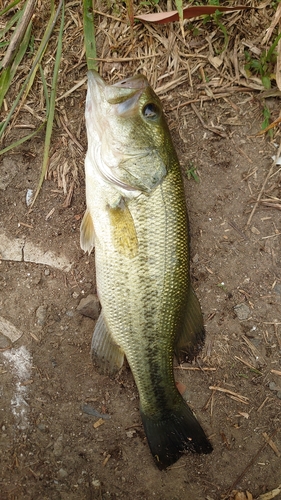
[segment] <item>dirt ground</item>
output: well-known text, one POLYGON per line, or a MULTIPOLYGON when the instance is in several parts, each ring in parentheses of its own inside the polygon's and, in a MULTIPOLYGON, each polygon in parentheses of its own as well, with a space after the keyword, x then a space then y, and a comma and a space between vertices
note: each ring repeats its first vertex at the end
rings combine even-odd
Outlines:
MULTIPOLYGON (((129 369, 125 366, 115 380, 99 375, 92 366, 89 353, 94 321, 76 310, 82 298, 96 294, 94 256, 84 255, 79 246, 79 228, 85 207, 83 161, 87 146, 83 116, 86 85, 81 87, 75 98, 68 99, 67 127, 83 147, 78 148, 64 128, 56 124, 53 139, 53 152, 60 151, 65 161, 75 162, 74 189, 70 204, 66 203, 64 189, 58 185, 59 173, 48 177, 32 210, 26 204, 27 190, 35 187, 38 180, 44 144, 43 135, 6 154, 0 161, 0 246, 2 259, 0 263, 1 397, 1 457, 0 496, 2 500, 41 500, 112 499, 149 500, 159 497, 164 500, 214 500, 234 498, 234 490, 250 492, 254 498, 281 485, 281 442, 280 429, 281 407, 281 224, 280 217, 281 171, 272 161, 280 143, 279 134, 272 140, 264 136, 257 137, 262 122, 261 101, 254 91, 229 92, 227 97, 196 103, 196 108, 182 104, 195 95, 187 79, 181 85, 161 95, 185 179, 187 205, 190 219, 192 281, 202 306, 207 333, 205 345, 198 359, 192 364, 175 367, 175 378, 187 387, 185 396, 210 438, 215 451, 209 456, 186 455, 166 471, 160 472, 153 463, 140 420, 137 391, 129 369), (16 328, 14 341, 7 345, 9 335, 3 326, 6 320, 16 328), (250 221, 251 212, 268 174, 268 178, 259 203, 250 221), (90 416, 82 410, 86 404, 95 409, 98 416, 90 416), (199 182, 190 177, 187 171, 195 166, 199 182)), ((274 118, 279 115, 280 101, 277 96, 266 100, 274 118)))

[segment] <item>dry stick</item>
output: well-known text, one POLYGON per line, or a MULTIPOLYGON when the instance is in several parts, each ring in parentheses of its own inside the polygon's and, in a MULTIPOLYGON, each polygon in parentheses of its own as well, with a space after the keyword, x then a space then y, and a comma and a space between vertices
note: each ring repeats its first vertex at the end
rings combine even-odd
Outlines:
POLYGON ((239 233, 244 240, 249 240, 249 239, 238 227, 233 221, 229 220, 227 221, 230 226, 239 233))
MULTIPOLYGON (((238 477, 233 483, 229 489, 226 495, 223 499, 223 500, 227 500, 229 498, 229 494, 236 488, 237 484, 241 481, 243 477, 251 466, 252 466, 255 461, 260 454, 267 445, 268 443, 266 440, 263 444, 252 458, 250 461, 239 476, 238 477)), ((270 438, 271 439, 275 436, 278 431, 278 429, 274 431, 274 432, 270 438)))
POLYGON ((272 203, 262 202, 263 205, 268 207, 270 208, 274 208, 280 210, 281 210, 281 204, 276 204, 272 203))
POLYGON ((210 386, 209 388, 210 390, 222 392, 229 395, 234 396, 238 398, 242 401, 250 400, 249 399, 249 398, 234 392, 228 389, 222 388, 218 386, 210 386))
POLYGON ((2 68, 7 68, 13 60, 15 53, 23 38, 34 11, 36 4, 37 0, 28 0, 27 4, 21 19, 17 27, 12 36, 6 53, 2 61, 2 68))

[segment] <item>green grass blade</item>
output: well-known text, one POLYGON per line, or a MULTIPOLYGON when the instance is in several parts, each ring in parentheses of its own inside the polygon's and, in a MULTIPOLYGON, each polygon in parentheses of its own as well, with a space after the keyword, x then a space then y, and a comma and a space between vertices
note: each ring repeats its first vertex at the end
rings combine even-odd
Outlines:
POLYGON ((86 54, 86 58, 88 70, 98 70, 98 66, 96 60, 96 48, 95 37, 94 18, 93 13, 92 0, 83 0, 83 13, 84 35, 84 39, 86 54))
POLYGON ((19 0, 15 0, 9 4, 4 8, 0 11, 0 16, 1 16, 7 12, 15 6, 21 1, 19 0))
MULTIPOLYGON (((17 11, 10 20, 6 23, 5 27, 0 30, 0 39, 4 37, 5 35, 17 21, 18 21, 22 14, 22 11, 17 11)), ((9 43, 8 41, 7 43, 9 43)))
POLYGON ((179 15, 180 20, 183 21, 183 4, 182 0, 175 0, 176 7, 179 15))
POLYGON ((47 84, 43 69, 42 68, 41 63, 39 66, 40 74, 43 86, 44 93, 46 105, 46 116, 48 116, 49 112, 50 101, 48 91, 47 84))
POLYGON ((17 141, 16 141, 10 145, 0 151, 0 156, 11 150, 16 147, 20 145, 26 141, 30 139, 34 136, 44 127, 46 122, 43 122, 36 130, 26 136, 25 136, 17 141))
POLYGON ((54 4, 55 3, 51 2, 51 16, 36 55, 32 66, 26 79, 9 112, 0 130, 0 140, 3 135, 18 104, 25 91, 25 97, 30 89, 35 77, 36 72, 38 68, 40 62, 43 56, 55 25, 63 3, 63 0, 60 0, 59 4, 56 11, 54 9, 54 4))
POLYGON ((271 58, 276 47, 277 46, 279 41, 281 37, 281 33, 278 34, 280 35, 278 35, 268 51, 265 60, 266 62, 270 62, 271 58))
POLYGON ((16 72, 19 65, 27 50, 30 39, 32 26, 32 22, 30 22, 18 50, 13 62, 10 67, 4 69, 0 77, 0 111, 2 106, 3 101, 6 94, 9 89, 11 82, 16 72))
POLYGON ((57 85, 60 63, 62 51, 62 42, 64 26, 64 2, 62 2, 61 22, 58 40, 55 62, 49 104, 49 111, 47 119, 43 161, 41 173, 37 189, 32 202, 31 207, 34 204, 42 186, 46 173, 48 164, 49 156, 50 145, 52 133, 54 117, 55 109, 55 105, 57 85))
POLYGON ((0 110, 6 93, 9 88, 11 77, 10 78, 11 71, 10 67, 9 67, 2 71, 0 78, 0 110))

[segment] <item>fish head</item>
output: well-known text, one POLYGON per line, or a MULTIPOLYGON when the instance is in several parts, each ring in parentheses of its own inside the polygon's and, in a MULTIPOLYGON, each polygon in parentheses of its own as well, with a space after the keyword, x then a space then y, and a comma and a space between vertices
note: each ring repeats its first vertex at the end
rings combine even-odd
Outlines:
POLYGON ((107 85, 97 72, 91 70, 88 74, 88 88, 85 113, 88 139, 88 154, 90 158, 92 167, 97 169, 104 180, 113 184, 118 188, 125 191, 149 193, 159 185, 169 170, 173 148, 172 143, 160 100, 150 86, 145 76, 139 74, 112 85, 107 85))

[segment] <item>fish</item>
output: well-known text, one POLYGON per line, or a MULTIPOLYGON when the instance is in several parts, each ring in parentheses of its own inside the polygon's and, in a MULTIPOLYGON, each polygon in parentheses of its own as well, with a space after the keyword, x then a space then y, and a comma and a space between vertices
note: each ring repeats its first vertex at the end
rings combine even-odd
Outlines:
POLYGON ((111 85, 106 83, 94 69, 88 72, 88 84, 85 115, 88 145, 85 161, 86 210, 80 227, 80 246, 88 254, 95 248, 96 285, 101 307, 101 312, 94 329, 91 347, 92 359, 99 372, 114 376, 121 368, 126 357, 139 393, 140 413, 148 444, 156 465, 162 470, 173 464, 187 451, 207 454, 212 451, 212 446, 199 422, 177 389, 173 370, 174 356, 180 361, 193 358, 203 344, 205 333, 201 308, 190 282, 188 220, 183 182, 179 163, 160 100, 143 74, 138 74, 111 85))

